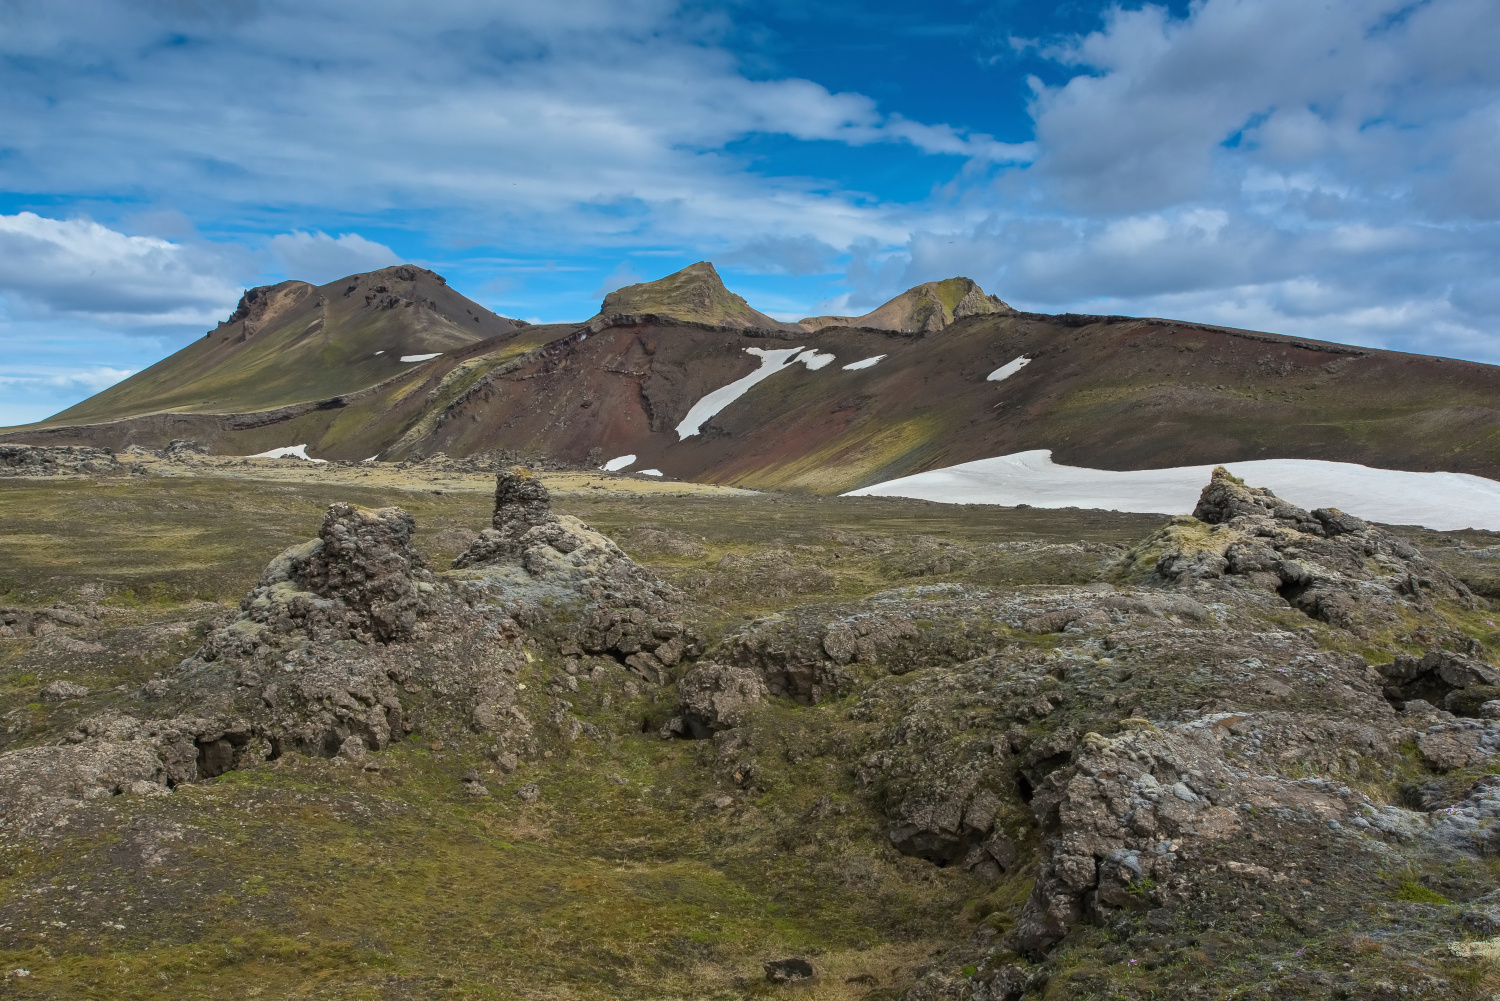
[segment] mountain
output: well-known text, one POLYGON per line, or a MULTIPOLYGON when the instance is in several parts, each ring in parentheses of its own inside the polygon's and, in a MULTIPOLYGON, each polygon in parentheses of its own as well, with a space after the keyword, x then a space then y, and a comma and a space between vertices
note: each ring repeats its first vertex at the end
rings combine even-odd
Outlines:
POLYGON ((439 274, 403 264, 319 286, 296 280, 246 291, 235 311, 213 331, 162 361, 44 422, 52 426, 110 421, 159 412, 233 413, 263 410, 335 397, 370 387, 404 372, 413 363, 400 361, 404 357, 440 354, 484 340, 517 332, 527 324, 497 315, 453 291, 439 274))
POLYGON ((938 331, 965 317, 1005 312, 1012 308, 996 296, 988 295, 970 278, 956 277, 915 286, 872 311, 861 316, 821 316, 805 318, 798 323, 804 329, 814 331, 831 326, 863 327, 912 333, 938 331))
POLYGON ((783 323, 750 307, 746 301, 726 288, 713 265, 707 261, 696 263, 659 280, 628 286, 605 295, 598 317, 652 314, 689 322, 735 329, 799 329, 796 325, 783 323))
POLYGON ((456 457, 501 449, 583 465, 634 455, 630 469, 656 469, 676 479, 832 494, 974 460, 1048 448, 1056 464, 1129 470, 1267 459, 1322 459, 1400 470, 1470 473, 1500 480, 1500 367, 1166 319, 1029 313, 1004 308, 965 278, 919 286, 868 315, 891 326, 825 324, 815 331, 770 320, 725 288, 706 262, 664 279, 612 292, 590 323, 515 328, 472 307, 380 306, 384 298, 414 302, 421 282, 434 302, 447 286, 425 271, 403 300, 382 272, 319 289, 290 283, 251 298, 241 316, 157 367, 42 424, 0 435, 0 440, 24 443, 159 447, 174 439, 196 439, 221 454, 250 454, 302 443, 315 458, 400 460, 443 452, 456 457), (936 298, 953 318, 934 333, 918 308, 936 298), (353 317, 385 325, 386 341, 366 334, 353 317), (422 364, 398 364, 390 356, 441 352, 422 364), (297 335, 328 315, 327 333, 297 335), (178 385, 162 375, 180 371, 198 379, 178 385), (477 330, 465 344, 455 314, 477 330), (250 355, 274 335, 278 348, 250 355), (211 396, 199 386, 228 387, 211 396))

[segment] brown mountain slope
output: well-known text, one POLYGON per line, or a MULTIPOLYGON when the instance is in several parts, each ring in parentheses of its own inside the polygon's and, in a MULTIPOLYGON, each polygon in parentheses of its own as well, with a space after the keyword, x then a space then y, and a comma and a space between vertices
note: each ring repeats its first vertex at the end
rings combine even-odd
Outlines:
MULTIPOLYGON (((1159 319, 994 312, 958 318, 938 334, 832 326, 813 332, 690 323, 647 310, 574 325, 526 328, 467 345, 358 391, 259 412, 223 415, 161 414, 147 418, 12 432, 9 441, 161 445, 174 438, 196 438, 220 453, 245 454, 305 442, 314 457, 402 459, 442 451, 459 456, 502 448, 585 464, 634 453, 633 469, 656 468, 675 478, 832 493, 942 466, 1031 449, 1052 448, 1056 461, 1110 469, 1134 469, 1264 458, 1318 458, 1413 470, 1447 470, 1500 478, 1500 368, 1159 319), (676 429, 698 401, 762 369, 760 352, 799 348, 821 351, 816 368, 796 362, 770 374, 702 424, 700 433, 681 439, 676 429), (999 382, 988 377, 1021 357, 1030 361, 999 382), (881 360, 852 371, 844 366, 878 356, 881 360)), ((614 302, 659 309, 673 306, 672 295, 614 302)))
POLYGON ((410 366, 399 358, 446 352, 525 327, 523 322, 500 317, 449 288, 441 275, 405 264, 316 287, 299 280, 248 290, 235 311, 215 330, 153 366, 42 423, 47 427, 107 421, 159 412, 233 413, 264 410, 355 392, 396 376, 410 366))
POLYGON ((803 318, 798 325, 811 332, 830 326, 862 327, 911 333, 937 331, 964 317, 1010 311, 1011 307, 996 296, 986 294, 975 281, 964 277, 957 277, 915 286, 870 312, 859 316, 822 316, 803 318))

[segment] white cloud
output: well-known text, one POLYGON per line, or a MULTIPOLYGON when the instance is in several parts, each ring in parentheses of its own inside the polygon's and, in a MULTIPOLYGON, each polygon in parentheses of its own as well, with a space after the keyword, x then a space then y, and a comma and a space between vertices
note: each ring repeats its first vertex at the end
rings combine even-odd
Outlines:
POLYGON ((0 374, 0 387, 4 398, 0 402, 0 427, 38 422, 71 404, 96 393, 134 374, 134 370, 99 365, 72 369, 40 369, 24 367, 0 374))
POLYGON ((452 0, 427 5, 419 19, 394 0, 263 1, 239 6, 237 17, 190 15, 182 4, 123 8, 107 0, 78 0, 65 16, 44 0, 12 0, 0 54, 0 91, 7 118, 7 157, 0 164, 0 186, 66 195, 130 189, 166 194, 178 205, 226 203, 360 213, 417 211, 470 239, 476 234, 539 245, 570 241, 735 243, 759 233, 812 234, 839 247, 867 236, 898 242, 905 233, 876 206, 817 179, 763 177, 740 169, 748 162, 723 150, 734 141, 763 134, 850 144, 890 143, 987 163, 1025 162, 1033 150, 942 123, 924 123, 882 110, 871 98, 800 79, 750 79, 735 54, 717 43, 724 25, 669 0, 554 0, 505 4, 452 0), (30 100, 39 79, 48 81, 48 101, 30 100))
POLYGON ((146 236, 129 236, 87 219, 57 220, 23 212, 0 217, 0 294, 11 301, 11 313, 82 315, 121 326, 210 325, 232 307, 242 288, 226 276, 224 263, 208 250, 146 236))
POLYGON ((1037 153, 1030 165, 1003 172, 994 189, 971 188, 955 196, 955 211, 987 206, 984 218, 956 224, 951 214, 915 231, 900 255, 873 254, 852 273, 860 300, 877 300, 915 282, 966 271, 1021 308, 1175 316, 1374 345, 1500 361, 1500 288, 1494 277, 1500 246, 1500 28, 1490 0, 1336 0, 1312 6, 1295 0, 1199 0, 1182 19, 1154 6, 1109 11, 1100 30, 1042 49, 1075 76, 1054 87, 1032 81, 1037 153))
POLYGON ((401 258, 390 248, 352 233, 332 237, 320 231, 312 232, 294 231, 274 236, 269 242, 269 249, 287 276, 316 285, 322 285, 352 274, 366 272, 401 263, 401 258))

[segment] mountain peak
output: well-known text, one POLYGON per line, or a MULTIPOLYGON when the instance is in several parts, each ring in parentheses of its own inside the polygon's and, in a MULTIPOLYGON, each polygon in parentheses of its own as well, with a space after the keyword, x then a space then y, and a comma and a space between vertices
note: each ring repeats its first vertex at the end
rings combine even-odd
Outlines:
POLYGON ((658 280, 628 286, 607 294, 601 303, 600 315, 633 314, 655 314, 686 321, 733 328, 785 329, 789 326, 750 307, 746 300, 728 290, 711 262, 700 261, 658 280))
POLYGON ((996 296, 986 294, 976 282, 966 277, 955 277, 914 286, 863 316, 822 316, 805 318, 799 322, 803 328, 812 331, 831 326, 846 326, 893 330, 910 333, 939 331, 962 317, 1011 311, 1011 307, 996 296))

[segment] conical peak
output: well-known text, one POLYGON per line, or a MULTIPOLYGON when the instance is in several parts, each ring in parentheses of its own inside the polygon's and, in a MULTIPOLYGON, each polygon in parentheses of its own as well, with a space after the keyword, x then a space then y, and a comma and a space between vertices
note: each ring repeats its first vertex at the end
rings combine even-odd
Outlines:
POLYGON ((1009 311, 1011 307, 996 296, 989 295, 972 279, 960 276, 921 284, 909 289, 868 313, 860 316, 820 316, 803 319, 800 324, 804 329, 815 330, 830 326, 851 326, 893 330, 911 333, 938 331, 962 317, 1009 311))
POLYGON ((700 261, 658 280, 628 286, 607 294, 601 305, 600 316, 624 314, 655 314, 688 321, 726 327, 778 329, 788 326, 754 309, 741 297, 728 290, 711 262, 700 261))

